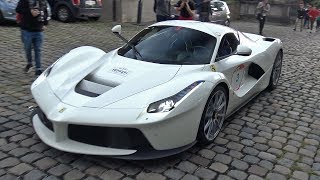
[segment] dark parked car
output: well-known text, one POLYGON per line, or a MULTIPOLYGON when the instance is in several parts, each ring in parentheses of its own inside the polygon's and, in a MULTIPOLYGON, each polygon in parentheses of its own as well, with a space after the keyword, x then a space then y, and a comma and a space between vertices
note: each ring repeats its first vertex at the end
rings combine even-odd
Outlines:
POLYGON ((102 1, 100 0, 48 0, 52 10, 53 17, 63 22, 69 22, 74 20, 77 18, 87 17, 89 20, 93 20, 95 21, 99 19, 101 15, 102 11, 102 1))
MULTIPOLYGON (((0 0, 0 24, 6 21, 16 21, 16 12, 15 10, 19 0, 0 0)), ((49 4, 47 3, 48 20, 50 20, 51 14, 51 10, 49 4)))

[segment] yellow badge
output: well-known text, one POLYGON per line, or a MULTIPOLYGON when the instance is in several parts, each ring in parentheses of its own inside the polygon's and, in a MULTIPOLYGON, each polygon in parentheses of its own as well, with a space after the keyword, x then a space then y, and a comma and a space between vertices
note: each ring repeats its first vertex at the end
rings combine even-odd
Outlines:
POLYGON ((213 65, 210 66, 210 67, 213 72, 216 72, 216 67, 213 65))
POLYGON ((67 109, 64 107, 60 109, 59 112, 60 113, 62 113, 67 109))

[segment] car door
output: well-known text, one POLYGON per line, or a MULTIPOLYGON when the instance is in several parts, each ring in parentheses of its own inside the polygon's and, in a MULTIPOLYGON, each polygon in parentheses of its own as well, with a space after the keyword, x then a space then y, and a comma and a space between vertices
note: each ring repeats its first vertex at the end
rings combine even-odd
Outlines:
POLYGON ((232 32, 224 35, 221 39, 217 53, 214 66, 215 66, 216 71, 221 72, 224 74, 230 85, 233 93, 232 92, 233 97, 229 98, 234 100, 229 105, 229 110, 233 110, 252 96, 248 91, 250 91, 252 81, 249 80, 248 73, 249 65, 251 64, 252 56, 242 56, 236 54, 237 48, 240 43, 237 32, 232 32))

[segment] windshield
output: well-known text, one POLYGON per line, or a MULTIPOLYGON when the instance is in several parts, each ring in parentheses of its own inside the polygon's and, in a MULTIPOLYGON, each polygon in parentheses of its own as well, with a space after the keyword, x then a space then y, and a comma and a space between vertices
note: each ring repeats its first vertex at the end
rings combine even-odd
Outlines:
MULTIPOLYGON (((159 26, 155 27, 151 27, 147 28, 142 31, 129 42, 136 47, 136 49, 141 56, 138 60, 149 62, 163 64, 197 65, 202 64, 209 64, 211 60, 216 43, 216 38, 210 35, 203 32, 187 28, 182 27, 170 26, 159 26)), ((135 59, 137 58, 137 53, 128 45, 126 45, 120 49, 119 48, 118 54, 125 57, 135 59)))

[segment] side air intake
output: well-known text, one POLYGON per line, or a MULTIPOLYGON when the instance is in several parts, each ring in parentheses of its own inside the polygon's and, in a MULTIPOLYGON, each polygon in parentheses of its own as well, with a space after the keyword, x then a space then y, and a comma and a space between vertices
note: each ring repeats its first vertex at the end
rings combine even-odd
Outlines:
POLYGON ((260 66, 254 63, 250 64, 248 72, 248 74, 258 80, 265 72, 260 66))

